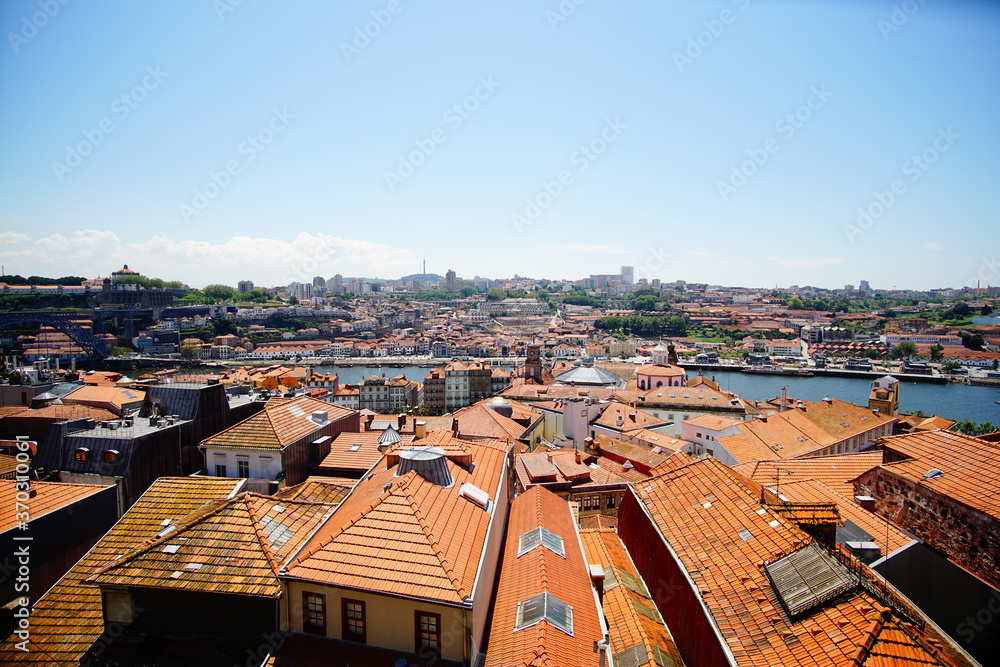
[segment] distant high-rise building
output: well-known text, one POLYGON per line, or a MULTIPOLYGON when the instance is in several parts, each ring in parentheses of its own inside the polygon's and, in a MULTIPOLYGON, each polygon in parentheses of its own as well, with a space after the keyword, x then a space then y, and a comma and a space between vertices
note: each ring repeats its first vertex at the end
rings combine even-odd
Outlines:
POLYGON ((621 281, 631 286, 634 282, 634 266, 621 266, 621 281))
POLYGON ((321 287, 326 287, 326 281, 323 277, 319 276, 315 276, 313 279, 312 284, 314 288, 321 287))
POLYGON ((456 273, 452 270, 448 270, 446 274, 446 288, 448 291, 455 292, 456 290, 456 283, 457 277, 456 273))
POLYGON ((253 281, 249 280, 242 280, 238 282, 238 286, 237 291, 240 293, 244 293, 252 291, 254 289, 254 285, 253 281))
POLYGON ((869 281, 865 280, 861 280, 859 286, 859 291, 865 293, 871 291, 869 281))
POLYGON ((343 277, 341 274, 337 274, 332 278, 333 284, 333 291, 336 293, 342 293, 344 290, 343 277))

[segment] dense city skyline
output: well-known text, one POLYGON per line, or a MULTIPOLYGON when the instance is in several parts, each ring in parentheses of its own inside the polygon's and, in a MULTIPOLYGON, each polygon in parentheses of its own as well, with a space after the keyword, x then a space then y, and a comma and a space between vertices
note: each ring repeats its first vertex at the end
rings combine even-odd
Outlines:
POLYGON ((631 264, 639 277, 728 285, 841 287, 864 278, 884 289, 923 289, 999 283, 996 175, 1000 9, 988 3, 725 2, 613 5, 597 3, 489 3, 457 8, 440 3, 371 2, 349 6, 312 2, 273 6, 222 0, 206 5, 86 3, 80 5, 19 0, 0 7, 0 73, 10 94, 0 96, 0 259, 10 274, 97 276, 127 263, 149 275, 201 285, 249 278, 274 286, 318 274, 391 278, 419 272, 424 257, 437 273, 499 277, 517 274, 570 279, 631 264))

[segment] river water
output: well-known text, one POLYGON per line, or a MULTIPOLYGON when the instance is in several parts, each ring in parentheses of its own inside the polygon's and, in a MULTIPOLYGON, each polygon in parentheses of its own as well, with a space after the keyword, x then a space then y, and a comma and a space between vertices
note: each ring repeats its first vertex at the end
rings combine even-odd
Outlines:
MULTIPOLYGON (((870 380, 829 377, 812 377, 802 378, 746 374, 735 372, 705 372, 706 376, 715 378, 722 389, 734 392, 747 400, 766 400, 780 396, 782 386, 787 386, 789 397, 818 402, 827 396, 862 405, 866 404, 870 391, 870 380)), ((1000 425, 1000 389, 951 383, 945 385, 904 382, 900 394, 900 410, 905 413, 923 409, 925 413, 959 421, 988 422, 1000 425)), ((315 371, 337 373, 342 384, 357 384, 367 375, 383 373, 390 377, 402 374, 409 379, 422 382, 428 371, 435 366, 420 367, 408 366, 401 368, 355 366, 351 367, 317 366, 315 371)), ((698 372, 689 371, 689 378, 698 372)))

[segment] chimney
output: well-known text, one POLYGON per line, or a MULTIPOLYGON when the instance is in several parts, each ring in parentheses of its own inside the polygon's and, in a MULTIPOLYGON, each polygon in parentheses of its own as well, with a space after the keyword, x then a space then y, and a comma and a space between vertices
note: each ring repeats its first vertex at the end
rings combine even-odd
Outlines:
POLYGON ((590 574, 591 582, 597 594, 599 605, 603 608, 603 602, 605 575, 603 568, 598 564, 588 564, 588 569, 590 574))
POLYGON ((782 386, 781 397, 779 407, 779 412, 784 412, 786 408, 787 398, 787 386, 782 386))
POLYGON ((415 434, 417 439, 422 439, 426 437, 427 433, 426 422, 424 421, 415 421, 415 434))
POLYGON ((322 425, 327 423, 328 419, 328 411, 313 411, 311 417, 312 415, 312 421, 318 424, 322 425))
POLYGON ((873 497, 866 495, 856 495, 855 500, 861 507, 869 511, 874 511, 875 507, 875 500, 873 497))

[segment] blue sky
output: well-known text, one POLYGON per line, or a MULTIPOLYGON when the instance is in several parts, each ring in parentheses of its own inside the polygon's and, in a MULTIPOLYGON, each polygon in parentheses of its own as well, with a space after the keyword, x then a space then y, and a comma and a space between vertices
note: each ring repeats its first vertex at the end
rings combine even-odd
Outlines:
POLYGON ((763 287, 802 285, 838 287, 867 278, 874 287, 911 289, 997 283, 1000 130, 1000 6, 986 2, 727 0, 723 2, 569 0, 445 3, 434 0, 141 2, 6 0, 0 14, 0 258, 7 273, 99 276, 127 263, 144 274, 199 285, 248 279, 267 286, 340 273, 390 279, 419 271, 424 256, 432 273, 454 269, 459 276, 579 278, 633 264, 637 277, 763 287))

